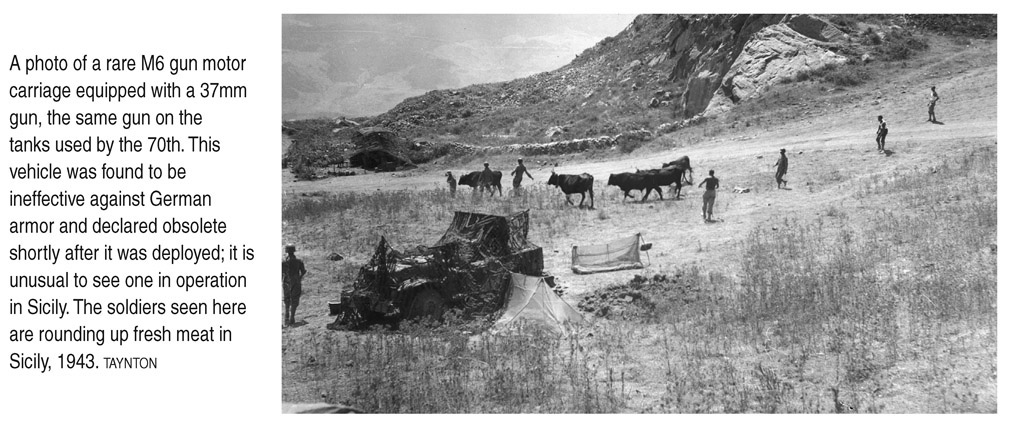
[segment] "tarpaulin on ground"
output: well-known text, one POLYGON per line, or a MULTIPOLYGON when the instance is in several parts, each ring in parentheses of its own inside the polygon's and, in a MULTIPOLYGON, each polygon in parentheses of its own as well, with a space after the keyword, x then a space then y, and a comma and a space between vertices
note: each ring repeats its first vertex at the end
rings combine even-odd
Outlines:
POLYGON ((583 316, 554 292, 543 277, 528 276, 516 273, 511 273, 510 283, 510 297, 505 312, 499 320, 495 323, 495 327, 501 327, 525 321, 530 324, 541 326, 554 331, 560 331, 568 324, 576 324, 584 322, 583 316))
POLYGON ((572 268, 573 272, 580 274, 644 268, 640 258, 640 248, 641 234, 636 234, 632 236, 612 241, 605 244, 578 246, 573 246, 572 253, 572 268))

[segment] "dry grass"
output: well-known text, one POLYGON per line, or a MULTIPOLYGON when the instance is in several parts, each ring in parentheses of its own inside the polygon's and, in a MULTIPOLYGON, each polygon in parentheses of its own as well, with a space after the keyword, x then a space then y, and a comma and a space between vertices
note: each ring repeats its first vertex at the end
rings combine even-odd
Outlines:
MULTIPOLYGON (((452 317, 440 328, 410 326, 398 333, 378 331, 355 333, 317 331, 311 339, 284 339, 284 400, 317 399, 349 403, 377 412, 996 412, 997 223, 996 152, 994 145, 932 167, 852 181, 865 205, 832 204, 821 212, 832 219, 792 220, 757 227, 740 243, 740 271, 733 277, 689 267, 670 279, 676 289, 692 287, 700 293, 695 301, 660 303, 649 322, 600 320, 565 338, 518 329, 495 334, 477 332, 480 326, 460 323, 452 317)), ((340 243, 372 248, 376 233, 395 233, 403 244, 426 243, 439 236, 455 208, 503 214, 530 207, 535 243, 566 234, 575 224, 601 222, 606 213, 577 211, 566 204, 558 191, 541 185, 514 199, 491 200, 469 195, 452 198, 446 192, 350 194, 305 198, 286 203, 284 219, 292 224, 346 228, 344 232, 328 229, 329 235, 290 228, 283 231, 317 247, 335 247, 340 243), (357 225, 360 218, 371 220, 373 225, 357 225)), ((643 205, 611 211, 611 219, 644 209, 643 205)), ((598 191, 598 199, 620 200, 618 191, 598 191)))

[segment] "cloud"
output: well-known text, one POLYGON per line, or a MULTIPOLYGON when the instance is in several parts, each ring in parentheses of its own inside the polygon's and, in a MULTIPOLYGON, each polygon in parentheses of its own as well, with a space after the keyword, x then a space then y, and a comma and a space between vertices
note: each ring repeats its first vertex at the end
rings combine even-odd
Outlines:
POLYGON ((430 90, 451 88, 480 83, 505 81, 555 69, 565 65, 575 56, 605 37, 618 33, 631 19, 617 16, 561 15, 283 15, 283 63, 282 90, 284 116, 288 112, 307 112, 331 109, 351 115, 374 115, 389 109, 405 98, 418 95, 430 90))

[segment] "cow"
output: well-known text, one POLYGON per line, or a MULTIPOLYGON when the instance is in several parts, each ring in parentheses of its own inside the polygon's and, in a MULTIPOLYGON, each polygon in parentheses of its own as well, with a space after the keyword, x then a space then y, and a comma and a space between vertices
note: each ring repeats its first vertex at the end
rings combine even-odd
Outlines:
POLYGON ((673 161, 669 162, 663 164, 662 168, 665 169, 671 166, 682 169, 686 169, 691 172, 690 159, 688 156, 682 156, 682 157, 673 161))
POLYGON ((662 169, 637 170, 636 173, 644 173, 653 185, 658 186, 671 186, 671 191, 675 193, 675 199, 680 199, 680 193, 683 186, 694 184, 685 175, 685 170, 676 167, 672 165, 668 166, 664 165, 667 167, 662 169))
MULTIPOLYGON (((474 171, 467 174, 463 174, 459 178, 458 184, 472 187, 474 190, 480 185, 479 182, 482 171, 474 171)), ((496 188, 499 196, 502 196, 502 189, 501 185, 502 171, 492 171, 493 177, 490 194, 492 196, 494 192, 494 188, 496 188)))
POLYGON ((574 204, 570 199, 570 194, 578 193, 582 194, 582 200, 580 201, 579 208, 583 205, 586 192, 588 192, 591 204, 589 208, 594 210, 594 200, 593 187, 594 177, 586 172, 579 175, 559 174, 552 172, 547 184, 559 187, 566 196, 566 202, 573 205, 574 204))
POLYGON ((630 195, 630 190, 636 190, 645 191, 642 201, 646 200, 653 190, 656 190, 662 200, 662 192, 659 186, 651 184, 648 172, 643 171, 635 173, 621 173, 611 174, 608 178, 608 186, 618 186, 624 193, 623 201, 629 198, 635 198, 630 195))
POLYGON ((682 175, 683 181, 678 181, 676 185, 677 199, 680 199, 680 190, 683 185, 690 185, 694 184, 692 173, 693 171, 690 162, 690 158, 686 155, 678 159, 663 164, 662 169, 667 169, 669 168, 682 170, 682 175))

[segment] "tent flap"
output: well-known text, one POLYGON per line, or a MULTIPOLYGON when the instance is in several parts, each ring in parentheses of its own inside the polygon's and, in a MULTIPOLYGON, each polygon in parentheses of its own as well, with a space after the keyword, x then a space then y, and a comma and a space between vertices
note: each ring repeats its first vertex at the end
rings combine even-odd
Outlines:
POLYGON ((572 271, 578 274, 587 274, 591 273, 644 268, 640 258, 639 248, 641 235, 637 234, 632 236, 597 245, 573 246, 572 253, 572 271))
POLYGON ((495 323, 495 327, 502 327, 523 321, 542 326, 555 331, 560 331, 563 325, 585 322, 583 316, 553 292, 543 277, 528 276, 512 272, 509 282, 510 286, 510 299, 501 318, 495 323))

